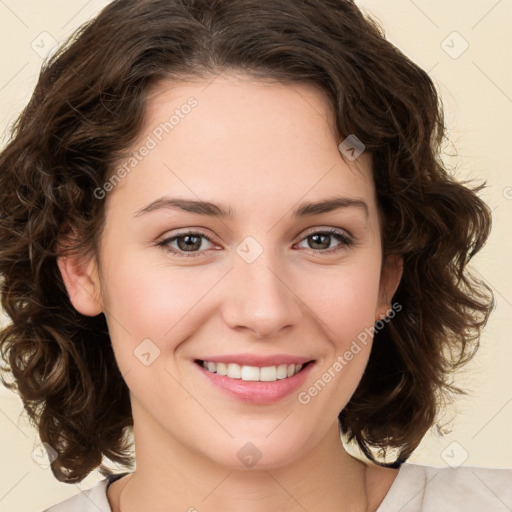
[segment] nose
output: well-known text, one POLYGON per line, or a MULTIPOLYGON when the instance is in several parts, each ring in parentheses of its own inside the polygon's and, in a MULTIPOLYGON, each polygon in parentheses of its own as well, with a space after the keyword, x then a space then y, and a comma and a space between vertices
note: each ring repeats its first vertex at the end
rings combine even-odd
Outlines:
POLYGON ((278 265, 276 259, 266 258, 264 253, 255 261, 248 263, 241 258, 237 258, 233 269, 230 273, 226 297, 224 301, 223 314, 224 320, 229 327, 239 331, 248 330, 255 338, 265 338, 279 335, 281 331, 297 324, 301 316, 301 301, 293 289, 293 284, 288 272, 283 271, 283 266, 278 265))

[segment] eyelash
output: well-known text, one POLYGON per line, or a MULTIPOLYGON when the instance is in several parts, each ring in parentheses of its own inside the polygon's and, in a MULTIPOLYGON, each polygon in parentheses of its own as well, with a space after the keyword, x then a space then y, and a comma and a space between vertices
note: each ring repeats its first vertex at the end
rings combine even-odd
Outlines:
MULTIPOLYGON (((189 236, 202 237, 212 244, 214 243, 210 237, 202 233, 189 231, 176 234, 157 243, 157 246, 162 247, 165 251, 180 257, 199 257, 204 251, 197 251, 189 252, 169 248, 170 243, 184 236, 189 236)), ((322 254, 331 254, 339 251, 354 244, 354 241, 347 235, 334 229, 327 229, 312 232, 308 234, 300 240, 300 242, 314 235, 325 234, 332 236, 338 241, 342 243, 336 247, 324 250, 319 250, 309 249, 311 251, 322 254)))

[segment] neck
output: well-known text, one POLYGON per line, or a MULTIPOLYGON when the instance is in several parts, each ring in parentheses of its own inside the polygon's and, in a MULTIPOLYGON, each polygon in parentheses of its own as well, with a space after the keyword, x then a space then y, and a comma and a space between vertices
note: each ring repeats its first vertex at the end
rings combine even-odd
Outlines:
MULTIPOLYGON (((216 463, 199 452, 187 449, 182 442, 172 439, 157 428, 138 429, 135 421, 134 436, 137 458, 137 469, 125 483, 113 512, 132 512, 138 510, 166 511, 183 510, 194 512, 200 511, 253 512, 265 512, 276 509, 286 512, 320 511, 325 512, 336 511, 365 512, 369 506, 366 482, 366 465, 347 453, 341 442, 337 423, 333 424, 321 441, 300 457, 286 464, 272 467, 262 467, 258 464, 251 468, 237 469, 216 463)), ((148 422, 146 417, 141 423, 148 428, 148 422)))

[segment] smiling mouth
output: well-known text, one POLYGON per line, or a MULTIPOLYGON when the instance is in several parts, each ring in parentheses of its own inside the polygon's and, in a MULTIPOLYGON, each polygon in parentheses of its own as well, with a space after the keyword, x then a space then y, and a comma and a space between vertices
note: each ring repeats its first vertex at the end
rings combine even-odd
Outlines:
POLYGON ((307 362, 303 364, 285 364, 274 366, 259 367, 255 366, 241 365, 234 363, 218 363, 196 359, 195 363, 212 373, 238 380, 260 382, 273 382, 279 380, 284 380, 292 377, 300 372, 310 364, 314 362, 313 360, 307 362))

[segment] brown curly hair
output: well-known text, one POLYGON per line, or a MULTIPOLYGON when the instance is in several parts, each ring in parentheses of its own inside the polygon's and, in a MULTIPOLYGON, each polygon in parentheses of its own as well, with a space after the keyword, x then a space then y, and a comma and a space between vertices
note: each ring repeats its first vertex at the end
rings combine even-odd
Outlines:
POLYGON ((368 364, 356 391, 339 416, 340 431, 357 444, 371 461, 396 468, 407 459, 436 420, 443 401, 454 393, 466 393, 449 381, 453 371, 469 361, 478 347, 480 334, 495 303, 491 289, 468 272, 467 263, 483 246, 491 230, 490 208, 476 195, 485 184, 473 188, 453 178, 440 158, 445 132, 442 103, 428 74, 385 39, 384 29, 349 0, 120 0, 112 2, 94 19, 81 27, 44 66, 30 101, 12 128, 12 137, 0 155, 0 265, 2 306, 12 321, 0 334, 0 353, 14 379, 4 385, 17 390, 42 441, 50 444, 59 455, 50 467, 58 481, 78 482, 99 466, 104 476, 111 471, 102 464, 103 456, 122 464, 134 464, 127 435, 133 423, 128 389, 116 364, 104 315, 85 317, 73 309, 56 262, 62 238, 73 230, 77 235, 68 249, 94 255, 102 233, 105 203, 93 195, 113 175, 115 162, 137 138, 142 127, 148 90, 160 80, 205 79, 227 70, 240 71, 251 77, 285 82, 317 85, 331 104, 339 141, 355 133, 371 156, 382 225, 383 255, 401 255, 404 265, 402 280, 393 298, 403 309, 376 334, 368 364), (370 449, 398 449, 398 457, 392 465, 376 460, 370 449))

